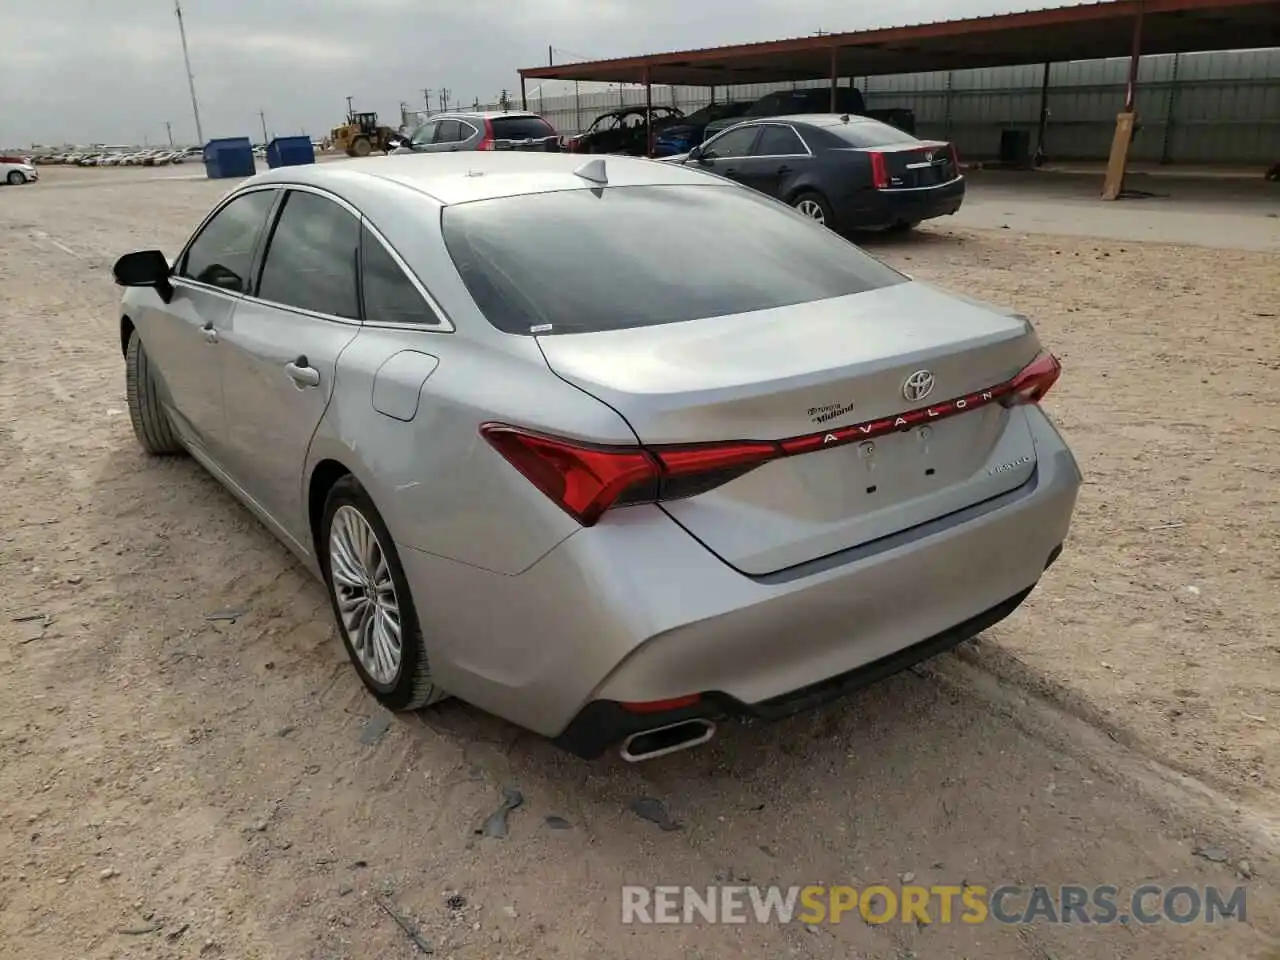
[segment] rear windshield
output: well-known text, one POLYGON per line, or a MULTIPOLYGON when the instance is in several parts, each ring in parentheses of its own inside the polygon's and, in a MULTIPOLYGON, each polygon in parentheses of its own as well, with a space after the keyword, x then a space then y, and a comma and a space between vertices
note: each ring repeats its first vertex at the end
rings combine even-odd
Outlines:
POLYGON ((791 212, 778 202, 742 188, 715 184, 617 187, 595 190, 577 189, 472 202, 445 208, 442 221, 445 243, 473 299, 494 327, 511 334, 596 332, 751 312, 853 294, 905 281, 904 277, 833 233, 791 212))
POLYGON ((515 140, 538 139, 554 136, 555 131, 548 122, 539 117, 500 117, 489 119, 494 139, 501 140, 515 140))
POLYGON ((914 136, 888 124, 873 120, 859 120, 844 124, 834 124, 822 128, 851 146, 860 147, 871 147, 910 144, 922 142, 914 136))

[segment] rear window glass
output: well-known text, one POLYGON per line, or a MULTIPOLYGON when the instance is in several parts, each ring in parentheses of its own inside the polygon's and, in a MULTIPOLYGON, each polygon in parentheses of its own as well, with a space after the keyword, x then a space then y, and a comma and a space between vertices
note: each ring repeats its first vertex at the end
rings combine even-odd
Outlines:
POLYGON ((445 244, 474 300, 494 327, 511 334, 596 332, 751 312, 853 294, 902 282, 905 278, 832 232, 788 210, 778 202, 736 186, 668 185, 579 189, 478 201, 447 207, 442 215, 445 244))
POLYGON ((870 147, 905 144, 921 143, 916 137, 888 124, 873 120, 860 120, 844 124, 836 124, 822 128, 850 145, 857 147, 870 147))
POLYGON ((501 140, 539 139, 555 135, 555 131, 548 122, 538 117, 507 117, 503 118, 494 118, 490 120, 494 138, 501 140))

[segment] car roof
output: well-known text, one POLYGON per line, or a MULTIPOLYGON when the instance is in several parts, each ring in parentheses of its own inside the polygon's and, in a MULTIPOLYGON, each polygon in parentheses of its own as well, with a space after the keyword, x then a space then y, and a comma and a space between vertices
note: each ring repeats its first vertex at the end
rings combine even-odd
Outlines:
POLYGON ((484 119, 515 118, 537 118, 542 119, 539 114, 529 111, 464 111, 449 111, 433 115, 424 119, 424 123, 442 119, 459 118, 484 119))
POLYGON ((818 127, 828 127, 852 124, 882 124, 883 122, 874 118, 851 114, 826 113, 816 114, 792 114, 770 117, 751 117, 742 119, 741 123, 802 123, 818 127))
POLYGON ((723 185, 721 178, 681 166, 639 158, 612 155, 592 157, 579 154, 516 151, 470 152, 395 155, 280 168, 257 175, 244 182, 244 186, 277 183, 294 183, 318 187, 355 201, 354 195, 380 186, 410 189, 446 205, 497 198, 574 189, 597 189, 602 185, 578 176, 573 172, 587 164, 603 163, 609 186, 680 185, 723 185))

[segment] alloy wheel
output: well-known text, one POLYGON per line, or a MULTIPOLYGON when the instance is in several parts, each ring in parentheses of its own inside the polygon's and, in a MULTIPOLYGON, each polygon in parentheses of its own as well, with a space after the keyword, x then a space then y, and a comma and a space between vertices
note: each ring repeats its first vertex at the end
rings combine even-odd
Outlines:
POLYGON ((805 199, 796 204, 795 209, 802 215, 821 223, 825 223, 825 215, 821 205, 817 201, 809 199, 805 199))
POLYGON ((365 672, 378 683, 386 685, 394 683, 399 673, 402 659, 402 630, 399 602, 387 557, 374 529, 359 510, 349 505, 342 505, 334 514, 330 529, 329 558, 330 574, 342 624, 352 648, 365 672))

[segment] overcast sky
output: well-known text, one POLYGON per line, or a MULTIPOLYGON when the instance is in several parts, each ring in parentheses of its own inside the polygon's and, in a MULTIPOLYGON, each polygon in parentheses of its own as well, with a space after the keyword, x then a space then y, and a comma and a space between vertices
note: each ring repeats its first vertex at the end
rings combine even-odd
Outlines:
MULTIPOLYGON (((558 49, 557 59, 603 58, 863 28, 972 16, 1067 3, 997 0, 902 0, 889 4, 859 4, 844 0, 459 0, 182 0, 205 137, 260 135, 259 108, 265 111, 272 136, 305 132, 318 136, 342 119, 349 94, 359 109, 374 110, 395 126, 401 101, 423 107, 422 89, 448 87, 459 102, 492 102, 504 86, 518 97, 517 67, 545 64, 548 44, 558 49)), ((166 142, 166 119, 179 142, 195 142, 195 131, 172 0, 19 0, 16 11, 0 15, 0 145, 166 142)))

